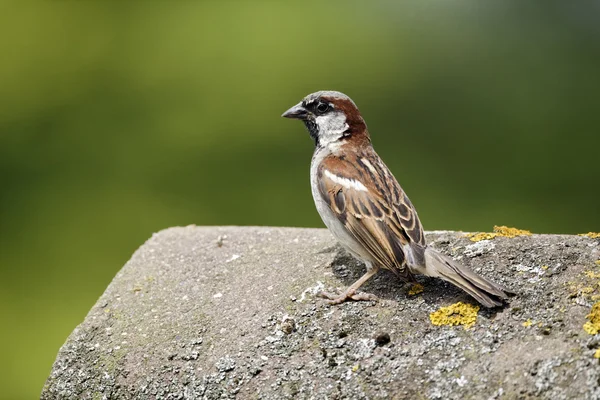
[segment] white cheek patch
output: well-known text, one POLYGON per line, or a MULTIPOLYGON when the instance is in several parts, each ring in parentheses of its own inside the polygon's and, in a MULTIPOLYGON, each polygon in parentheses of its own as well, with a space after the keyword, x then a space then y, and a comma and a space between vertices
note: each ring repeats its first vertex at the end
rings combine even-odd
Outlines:
POLYGON ((368 191, 368 189, 360 182, 356 180, 342 177, 333 174, 325 169, 324 174, 334 182, 347 188, 352 189, 359 191, 368 191))
POLYGON ((315 120, 319 130, 319 139, 324 145, 338 140, 349 127, 349 126, 346 122, 346 117, 344 113, 340 112, 335 112, 316 117, 315 120))

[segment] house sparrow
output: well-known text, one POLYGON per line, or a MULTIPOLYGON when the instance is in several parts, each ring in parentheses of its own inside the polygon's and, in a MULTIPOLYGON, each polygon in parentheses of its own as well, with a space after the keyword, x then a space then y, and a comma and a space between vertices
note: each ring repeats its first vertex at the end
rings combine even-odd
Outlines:
POLYGON ((334 91, 321 91, 307 95, 302 101, 285 112, 282 117, 302 120, 315 144, 310 174, 312 192, 316 207, 323 221, 334 236, 349 253, 366 264, 367 272, 340 295, 323 294, 331 304, 338 304, 348 300, 368 300, 377 299, 373 295, 357 292, 358 288, 382 268, 390 270, 406 282, 414 282, 414 274, 420 274, 445 280, 464 290, 486 307, 500 306, 507 296, 503 287, 484 278, 428 246, 416 210, 392 174, 372 147, 368 129, 355 103, 345 94, 334 91))

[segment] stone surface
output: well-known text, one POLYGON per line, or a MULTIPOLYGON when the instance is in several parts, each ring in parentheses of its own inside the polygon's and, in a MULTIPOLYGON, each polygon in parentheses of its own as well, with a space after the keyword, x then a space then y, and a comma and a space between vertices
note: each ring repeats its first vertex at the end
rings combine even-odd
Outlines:
POLYGON ((409 287, 383 271, 363 287, 380 298, 378 302, 353 302, 331 307, 314 294, 323 288, 346 287, 363 273, 363 267, 344 253, 325 229, 210 227, 183 227, 160 231, 145 243, 118 274, 81 325, 77 327, 60 350, 42 394, 42 399, 274 399, 297 398, 334 399, 538 399, 600 399, 600 365, 594 354, 600 346, 600 335, 589 336, 582 327, 600 289, 600 240, 577 236, 539 235, 495 239, 475 244, 458 232, 431 232, 426 235, 432 245, 518 293, 503 309, 481 310, 473 328, 433 326, 428 315, 439 308, 459 301, 474 303, 466 294, 439 280, 419 277, 425 291, 411 297, 409 287))

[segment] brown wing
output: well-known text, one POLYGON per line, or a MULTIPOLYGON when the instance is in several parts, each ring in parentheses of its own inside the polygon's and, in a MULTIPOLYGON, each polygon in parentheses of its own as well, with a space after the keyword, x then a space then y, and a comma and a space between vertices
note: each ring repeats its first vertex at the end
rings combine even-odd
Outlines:
POLYGON ((369 252, 380 265, 397 273, 407 280, 411 280, 412 276, 406 265, 407 257, 421 258, 425 247, 425 242, 421 225, 414 208, 391 173, 375 153, 371 150, 376 157, 367 154, 341 158, 333 156, 326 157, 319 166, 319 192, 331 209, 344 223, 346 228, 369 252), (412 254, 406 255, 403 246, 408 245, 413 249, 412 254))

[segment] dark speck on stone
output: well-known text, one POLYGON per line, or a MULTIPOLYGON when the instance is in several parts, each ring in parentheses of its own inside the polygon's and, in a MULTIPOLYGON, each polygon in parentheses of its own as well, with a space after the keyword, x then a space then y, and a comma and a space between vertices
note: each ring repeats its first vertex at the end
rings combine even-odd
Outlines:
POLYGON ((289 318, 285 318, 281 324, 281 329, 284 333, 289 334, 293 333, 296 330, 295 321, 294 319, 287 317, 289 318))
POLYGON ((321 354, 324 360, 325 358, 326 360, 328 352, 327 351, 325 348, 321 348, 321 354))
POLYGON ((378 333, 375 337, 375 341, 378 346, 383 346, 387 344, 391 341, 390 336, 389 334, 385 332, 380 332, 382 333, 378 333))
POLYGON ((334 356, 333 356, 328 359, 328 366, 331 367, 336 367, 338 364, 334 356))

